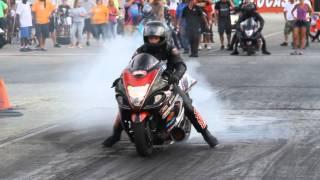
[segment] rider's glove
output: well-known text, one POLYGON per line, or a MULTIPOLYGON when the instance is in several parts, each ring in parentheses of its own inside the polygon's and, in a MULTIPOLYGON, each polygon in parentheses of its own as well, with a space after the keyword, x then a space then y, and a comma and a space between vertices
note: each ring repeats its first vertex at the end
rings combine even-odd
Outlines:
POLYGON ((259 34, 262 30, 262 28, 258 28, 258 29, 259 34))
POLYGON ((170 79, 169 78, 173 73, 171 70, 167 69, 163 72, 162 76, 166 77, 166 79, 170 79))
POLYGON ((179 77, 177 75, 173 74, 171 74, 168 79, 168 83, 171 84, 178 84, 179 80, 179 77))

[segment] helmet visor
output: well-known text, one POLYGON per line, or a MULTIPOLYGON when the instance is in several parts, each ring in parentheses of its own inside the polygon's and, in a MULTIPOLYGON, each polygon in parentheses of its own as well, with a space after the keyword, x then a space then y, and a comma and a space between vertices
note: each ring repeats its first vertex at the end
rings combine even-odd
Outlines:
POLYGON ((158 36, 162 37, 165 36, 165 31, 164 27, 160 26, 147 26, 144 30, 144 36, 158 36))

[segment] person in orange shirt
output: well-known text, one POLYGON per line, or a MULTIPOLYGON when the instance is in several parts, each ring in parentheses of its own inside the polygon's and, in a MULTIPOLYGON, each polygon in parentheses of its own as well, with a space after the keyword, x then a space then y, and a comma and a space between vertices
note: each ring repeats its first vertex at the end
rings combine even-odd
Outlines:
POLYGON ((36 22, 36 34, 40 44, 40 50, 42 51, 46 51, 45 47, 44 49, 45 44, 45 40, 49 37, 49 26, 50 20, 49 20, 52 14, 55 9, 55 7, 50 1, 44 0, 37 0, 32 6, 32 10, 35 14, 36 22))
POLYGON ((102 38, 105 39, 108 37, 108 29, 109 11, 108 6, 104 5, 102 2, 102 0, 97 0, 96 3, 97 4, 96 6, 92 8, 91 12, 92 16, 91 20, 93 27, 94 36, 98 41, 100 37, 101 34, 102 36, 102 38))

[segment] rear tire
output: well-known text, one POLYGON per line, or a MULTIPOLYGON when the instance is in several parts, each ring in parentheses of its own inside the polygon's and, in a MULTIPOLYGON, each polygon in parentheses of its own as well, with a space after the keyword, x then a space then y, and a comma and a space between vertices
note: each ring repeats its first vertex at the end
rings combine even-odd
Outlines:
POLYGON ((139 155, 144 157, 147 156, 151 155, 153 150, 153 146, 151 130, 147 121, 140 123, 135 123, 133 128, 135 137, 134 136, 135 147, 136 145, 136 150, 139 155))

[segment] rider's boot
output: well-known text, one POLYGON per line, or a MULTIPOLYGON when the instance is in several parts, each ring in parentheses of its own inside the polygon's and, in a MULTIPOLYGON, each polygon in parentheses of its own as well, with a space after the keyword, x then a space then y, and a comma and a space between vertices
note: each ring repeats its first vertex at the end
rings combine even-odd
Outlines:
POLYGON ((192 111, 189 111, 187 107, 185 112, 187 116, 190 120, 193 125, 197 131, 201 133, 204 139, 210 147, 215 148, 219 143, 216 137, 215 137, 209 132, 208 127, 206 123, 206 122, 198 111, 197 111, 194 107, 192 111))
POLYGON ((232 51, 231 55, 238 55, 239 54, 238 49, 238 43, 237 42, 232 46, 234 46, 233 53, 232 51))
POLYGON ((262 54, 268 55, 272 54, 268 51, 267 51, 266 47, 265 49, 262 49, 262 54))
POLYGON ((267 52, 267 47, 265 39, 264 40, 263 36, 261 36, 262 43, 262 47, 261 51, 262 49, 262 54, 268 55, 272 54, 268 51, 267 52))
POLYGON ((219 144, 219 143, 216 137, 214 137, 209 131, 207 127, 206 129, 204 129, 201 133, 204 139, 210 147, 214 148, 215 147, 219 144))
POLYGON ((121 135, 123 128, 122 128, 119 115, 118 115, 116 120, 115 123, 113 130, 113 134, 105 140, 102 144, 104 147, 111 147, 121 139, 121 135))
POLYGON ((231 54, 232 55, 238 55, 239 54, 238 50, 235 49, 231 54))

